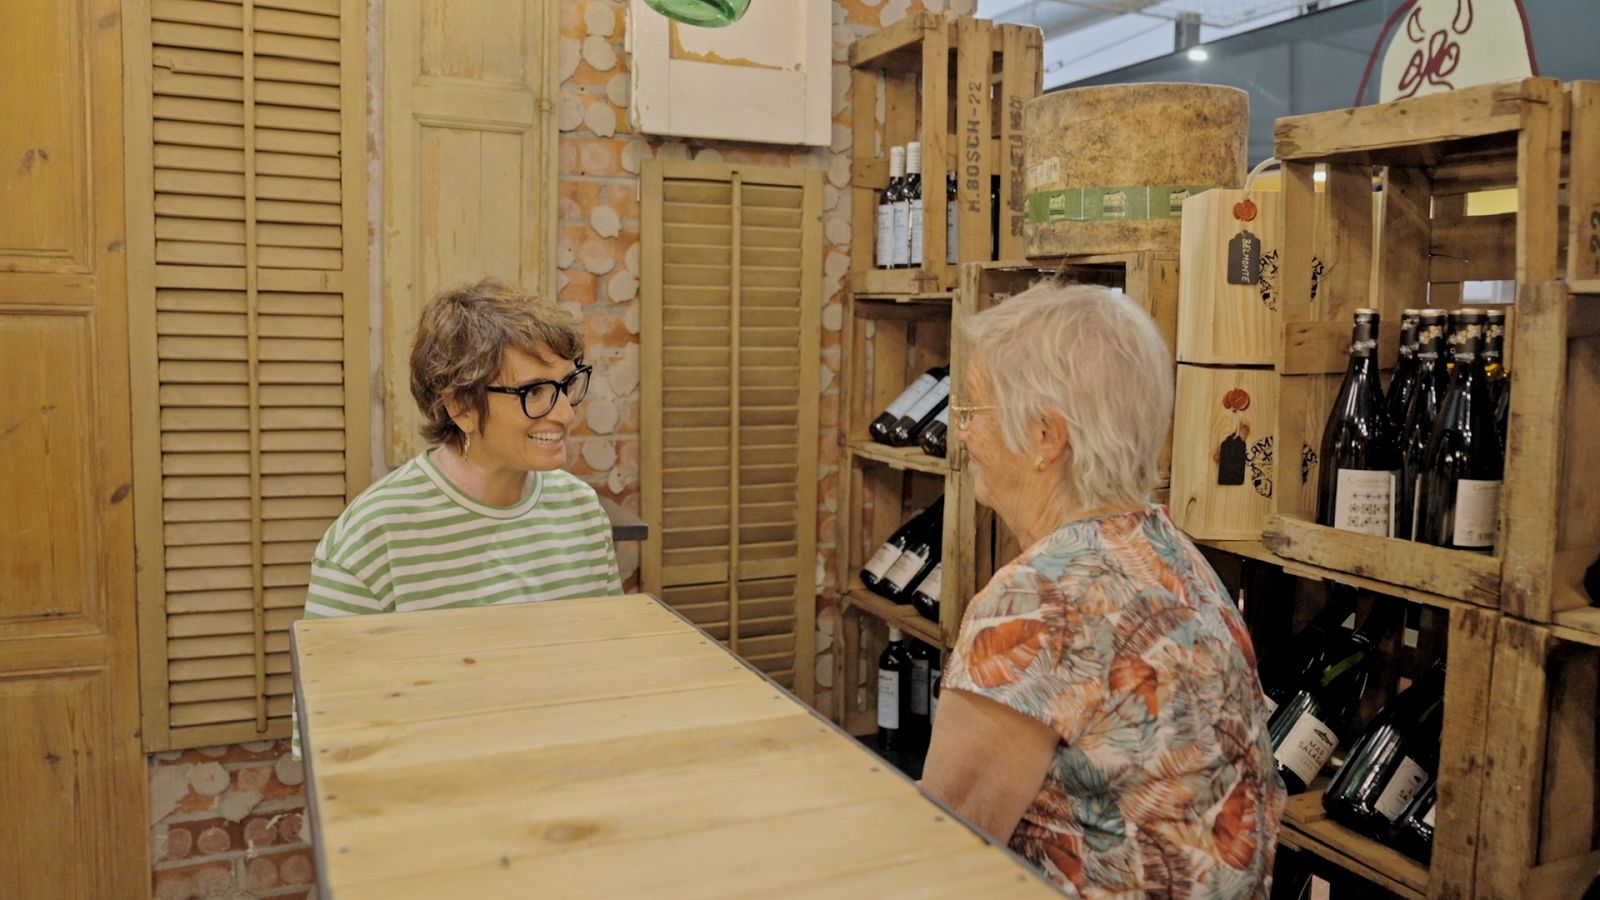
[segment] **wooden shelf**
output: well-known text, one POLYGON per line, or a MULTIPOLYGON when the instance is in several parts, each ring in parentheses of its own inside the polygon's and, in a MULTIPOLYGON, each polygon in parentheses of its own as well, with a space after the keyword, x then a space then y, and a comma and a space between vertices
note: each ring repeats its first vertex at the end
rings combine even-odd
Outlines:
POLYGON ((947 459, 930 456, 917 447, 896 448, 884 445, 868 440, 850 442, 848 449, 851 454, 860 458, 882 464, 901 471, 917 471, 943 476, 952 471, 947 459))
POLYGON ((1283 565, 1285 560, 1268 551, 1259 540, 1217 540, 1192 538, 1197 546, 1203 547, 1274 565, 1283 565))
POLYGON ((1429 605, 1450 608, 1464 603, 1494 609, 1500 606, 1500 558, 1321 526, 1294 515, 1271 515, 1263 532, 1262 545, 1280 558, 1288 573, 1344 582, 1379 593, 1398 596, 1429 605))
POLYGON ((1322 794, 1328 779, 1319 779, 1308 791, 1288 797, 1279 838, 1281 844, 1313 853, 1355 874, 1402 896, 1419 900, 1427 896, 1430 872, 1427 866, 1393 849, 1344 827, 1329 819, 1322 805, 1322 794))
MULTIPOLYGON (((939 625, 920 616, 912 606, 896 604, 869 591, 863 586, 843 593, 843 599, 846 604, 867 613, 889 625, 900 628, 903 632, 943 651, 948 649, 939 633, 939 625)), ((857 578, 852 572, 851 579, 857 578)))

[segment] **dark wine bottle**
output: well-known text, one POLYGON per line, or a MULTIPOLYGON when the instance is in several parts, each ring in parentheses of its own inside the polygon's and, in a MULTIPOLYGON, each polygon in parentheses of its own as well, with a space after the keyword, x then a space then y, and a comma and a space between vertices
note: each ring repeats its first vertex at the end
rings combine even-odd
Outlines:
POLYGON ((1305 678, 1292 698, 1279 708, 1269 724, 1269 731, 1279 771, 1290 793, 1300 793, 1307 789, 1340 744, 1352 731, 1352 719, 1365 692, 1380 639, 1392 625, 1394 616, 1391 607, 1379 605, 1344 643, 1341 649, 1327 655, 1318 668, 1305 678))
POLYGON ((910 142, 907 146, 907 173, 903 191, 908 207, 907 239, 908 243, 908 266, 919 269, 924 263, 924 214, 922 176, 922 147, 920 142, 910 142))
POLYGON ((893 147, 890 151, 890 180, 880 198, 877 210, 875 260, 876 267, 882 269, 893 268, 895 264, 895 237, 894 230, 896 205, 899 199, 904 172, 904 147, 893 147))
POLYGON ((1389 840, 1393 828, 1414 798, 1436 777, 1446 672, 1442 661, 1430 668, 1418 681, 1392 699, 1374 717, 1353 747, 1323 795, 1323 806, 1331 818, 1349 828, 1380 841, 1389 840))
POLYGON ((1414 389, 1401 429, 1401 477, 1396 499, 1396 522, 1395 537, 1411 539, 1414 533, 1416 501, 1422 453, 1430 436, 1439 405, 1448 389, 1450 376, 1447 366, 1447 313, 1441 310, 1429 309, 1424 311, 1419 329, 1418 366, 1414 389))
POLYGON ((892 444, 893 429, 898 420, 909 411, 921 397, 934 388, 948 373, 948 368, 942 366, 929 369, 904 389, 868 426, 869 436, 878 443, 892 444))
POLYGON ((1437 796, 1437 780, 1435 779, 1414 798, 1395 826, 1394 842, 1403 853, 1426 864, 1430 864, 1437 796))
POLYGON ((940 615, 940 598, 942 590, 942 561, 935 564, 933 568, 912 592, 912 602, 915 609, 921 617, 937 623, 940 615))
POLYGON ((1511 376, 1507 374, 1505 384, 1501 391, 1495 410, 1495 418, 1496 428, 1503 456, 1507 446, 1511 392, 1511 376))
POLYGON ((878 592, 888 597, 898 604, 904 605, 912 603, 914 591, 940 561, 944 526, 942 518, 924 516, 907 547, 881 580, 878 592))
POLYGON ((950 378, 947 373, 903 415, 899 419, 891 430, 890 442, 893 446, 906 447, 915 444, 923 428, 933 420, 948 403, 950 388, 950 378))
POLYGON ((940 655, 936 653, 933 658, 930 671, 930 714, 929 718, 930 730, 937 717, 937 712, 941 694, 942 664, 940 655))
POLYGON ((1398 436, 1403 428, 1410 399, 1414 391, 1419 365, 1418 358, 1421 309, 1405 309, 1402 314, 1399 348, 1399 361, 1385 395, 1385 405, 1391 433, 1398 436))
POLYGON ((958 181, 955 170, 947 171, 946 182, 946 263, 955 264, 960 261, 960 251, 958 239, 959 204, 957 198, 958 181))
POLYGON ((1327 601, 1308 625, 1294 634, 1282 649, 1269 649, 1262 659, 1261 678, 1270 716, 1284 703, 1291 699, 1303 680, 1315 669, 1319 668, 1327 654, 1340 650, 1347 644, 1349 631, 1342 626, 1356 611, 1356 592, 1341 585, 1333 585, 1327 601))
POLYGON ((942 408, 936 417, 922 431, 918 441, 925 454, 943 459, 947 453, 947 443, 949 410, 948 403, 942 408))
POLYGON ((898 750, 906 745, 906 725, 909 719, 910 693, 910 680, 912 661, 901 630, 891 626, 889 630, 889 641, 878 659, 877 716, 879 746, 885 750, 898 750))
POLYGON ((1399 472, 1399 454, 1385 415, 1377 351, 1380 316, 1376 310, 1362 309, 1355 311, 1348 369, 1325 427, 1321 450, 1318 499, 1318 523, 1342 529, 1389 537, 1393 533, 1393 495, 1399 472))
POLYGON ((912 641, 910 650, 912 668, 909 730, 912 736, 918 743, 925 742, 930 731, 931 721, 932 674, 939 666, 939 650, 921 641, 912 641))
POLYGON ((942 519, 942 497, 926 510, 912 517, 897 528, 873 554, 860 571, 860 577, 864 585, 875 593, 888 597, 882 580, 910 544, 924 516, 929 515, 942 519))
POLYGON ((1450 387, 1442 400, 1432 432, 1420 459, 1416 541, 1451 548, 1491 552, 1496 541, 1503 460, 1486 383, 1481 353, 1486 317, 1482 311, 1463 311, 1461 337, 1450 387))
POLYGON ((1503 456, 1505 450, 1508 424, 1511 376, 1504 363, 1505 327, 1506 315, 1504 309, 1488 309, 1485 332, 1484 368, 1495 412, 1494 416, 1497 433, 1503 456))

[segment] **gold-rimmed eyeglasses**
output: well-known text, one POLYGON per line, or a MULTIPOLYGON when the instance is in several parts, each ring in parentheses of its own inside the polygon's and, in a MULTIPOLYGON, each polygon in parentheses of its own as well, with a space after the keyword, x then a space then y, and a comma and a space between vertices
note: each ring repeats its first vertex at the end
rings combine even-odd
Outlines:
POLYGON ((956 427, 962 431, 968 428, 973 414, 982 411, 999 409, 998 405, 965 405, 951 404, 949 409, 953 410, 956 427))

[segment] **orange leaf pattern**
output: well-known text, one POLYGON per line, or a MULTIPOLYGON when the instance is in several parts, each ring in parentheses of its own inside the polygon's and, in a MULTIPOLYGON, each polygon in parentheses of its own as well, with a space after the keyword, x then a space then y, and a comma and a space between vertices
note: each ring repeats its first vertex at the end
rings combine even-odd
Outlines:
POLYGON ((970 604, 944 674, 944 686, 984 696, 1045 723, 1062 737, 1044 784, 1012 836, 1010 845, 1074 897, 1148 896, 1198 900, 1266 898, 1285 795, 1272 761, 1254 655, 1245 626, 1214 571, 1160 506, 1142 510, 1068 523, 1001 570, 970 604))

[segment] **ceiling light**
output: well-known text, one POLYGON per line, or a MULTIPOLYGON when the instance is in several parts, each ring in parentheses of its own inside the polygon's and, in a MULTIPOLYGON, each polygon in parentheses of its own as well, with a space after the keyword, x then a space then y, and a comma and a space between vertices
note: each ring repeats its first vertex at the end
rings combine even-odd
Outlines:
POLYGON ((1187 58, 1193 62, 1203 62, 1207 60, 1209 55, 1207 50, 1202 47, 1197 47, 1187 50, 1187 58))

